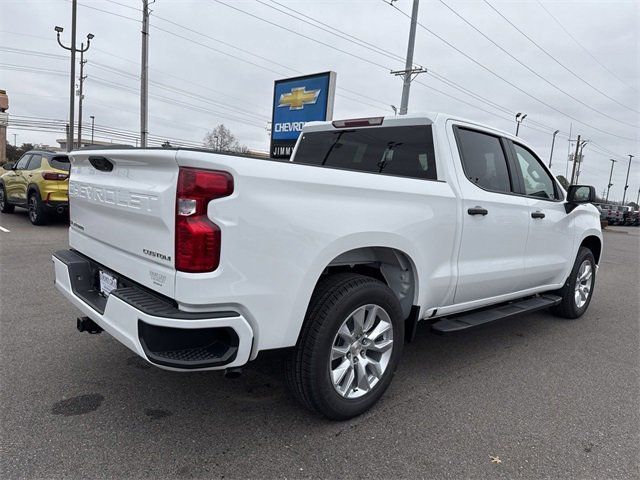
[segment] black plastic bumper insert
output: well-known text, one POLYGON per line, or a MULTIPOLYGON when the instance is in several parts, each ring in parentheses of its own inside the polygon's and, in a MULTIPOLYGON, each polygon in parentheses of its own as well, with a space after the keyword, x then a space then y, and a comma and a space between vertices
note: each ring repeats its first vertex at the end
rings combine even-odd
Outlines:
POLYGON ((184 369, 194 369, 221 366, 230 363, 236 358, 239 342, 238 334, 230 327, 198 328, 177 328, 152 325, 139 319, 138 324, 138 336, 143 349, 149 360, 156 364, 184 369))

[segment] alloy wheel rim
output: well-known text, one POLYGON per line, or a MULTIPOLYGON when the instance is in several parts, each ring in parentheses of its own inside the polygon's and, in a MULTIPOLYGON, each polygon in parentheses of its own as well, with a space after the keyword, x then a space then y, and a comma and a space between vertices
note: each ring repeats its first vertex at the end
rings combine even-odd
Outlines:
POLYGON ((343 322, 334 338, 329 358, 329 367, 331 380, 334 388, 338 394, 345 398, 351 399, 361 397, 373 389, 381 379, 389 365, 393 349, 393 328, 389 314, 380 306, 373 304, 368 304, 360 307, 350 314, 343 322))
POLYGON ((576 306, 581 309, 586 304, 591 292, 592 287, 593 269, 590 260, 584 260, 579 268, 575 285, 575 291, 574 295, 576 306))
POLYGON ((36 214, 36 201, 34 197, 33 196, 29 198, 29 207, 28 212, 29 210, 29 216, 32 221, 35 221, 37 215, 36 214))

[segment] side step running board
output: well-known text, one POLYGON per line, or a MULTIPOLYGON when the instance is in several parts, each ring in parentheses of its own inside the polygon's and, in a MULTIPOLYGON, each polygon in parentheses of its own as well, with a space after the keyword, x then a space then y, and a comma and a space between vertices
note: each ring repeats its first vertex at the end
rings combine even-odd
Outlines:
POLYGON ((444 318, 434 323, 431 328, 434 333, 441 334, 453 333, 469 329, 501 319, 558 305, 561 301, 561 297, 549 294, 545 294, 539 296, 531 297, 500 305, 444 318))

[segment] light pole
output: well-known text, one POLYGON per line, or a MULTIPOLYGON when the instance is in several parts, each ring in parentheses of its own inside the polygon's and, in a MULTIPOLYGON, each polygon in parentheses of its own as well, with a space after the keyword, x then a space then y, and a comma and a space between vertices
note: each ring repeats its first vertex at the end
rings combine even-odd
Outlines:
POLYGON ((142 12, 143 16, 142 23, 141 68, 141 74, 140 79, 141 83, 140 92, 140 146, 146 149, 148 137, 148 58, 149 36, 149 17, 150 13, 148 0, 142 0, 143 6, 142 12))
POLYGON ((515 117, 517 126, 515 136, 518 136, 519 130, 520 125, 522 122, 527 116, 527 114, 523 114, 519 112, 518 112, 515 117))
POLYGON ((92 146, 94 143, 94 128, 95 116, 93 115, 90 116, 91 120, 91 140, 92 146))
POLYGON ((556 136, 559 132, 559 130, 556 130, 553 134, 551 149, 549 163, 549 169, 551 168, 552 162, 553 153, 555 140, 556 136))
MULTIPOLYGON (((74 131, 75 83, 75 55, 77 51, 76 46, 76 26, 77 0, 72 0, 72 19, 71 46, 68 47, 62 44, 60 37, 60 33, 63 32, 63 27, 57 26, 53 29, 57 32, 57 41, 62 48, 71 52, 70 73, 70 85, 69 128, 67 135, 67 151, 71 151, 73 144, 74 131)), ((87 37, 87 50, 89 47, 91 38, 94 36, 90 34, 87 37)))
POLYGON ((613 186, 613 184, 611 182, 614 165, 617 161, 618 160, 612 159, 609 160, 612 162, 611 166, 610 175, 608 183, 606 196, 605 203, 609 202, 608 201, 609 193, 611 186, 613 186))
POLYGON ((17 147, 17 138, 18 134, 15 133, 13 134, 14 138, 14 147, 17 147))
POLYGON ((629 161, 627 173, 626 177, 624 190, 622 203, 623 207, 625 204, 626 192, 628 188, 628 180, 630 171, 631 161, 633 157, 633 155, 629 154, 629 161))

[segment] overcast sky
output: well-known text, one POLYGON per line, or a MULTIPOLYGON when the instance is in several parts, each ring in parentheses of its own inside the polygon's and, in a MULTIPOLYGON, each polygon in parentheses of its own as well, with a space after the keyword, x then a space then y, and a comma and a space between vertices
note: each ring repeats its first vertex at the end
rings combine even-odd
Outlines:
MULTIPOLYGON (((621 200, 629 154, 634 154, 627 198, 636 199, 640 181, 639 121, 640 101, 640 1, 455 1, 421 0, 414 63, 429 70, 412 83, 409 112, 446 111, 514 132, 516 111, 528 114, 519 132, 547 161, 554 129, 559 129, 552 168, 556 174, 566 174, 569 129, 592 142, 586 147, 581 182, 595 184, 600 194, 606 185, 612 158, 616 159, 610 199, 621 200)), ((334 119, 394 113, 389 105, 399 105, 402 83, 388 71, 403 68, 409 23, 412 0, 397 0, 394 8, 380 0, 189 0, 158 0, 152 6, 150 46, 150 135, 199 142, 216 124, 225 123, 246 146, 268 151, 268 131, 274 79, 329 70, 338 72, 334 119), (352 36, 345 39, 327 32, 332 27, 352 36)), ((0 88, 6 89, 10 99, 9 114, 66 121, 68 114, 68 53, 56 44, 54 25, 64 26, 63 43, 70 43, 71 2, 67 0, 0 0, 0 88)), ((139 131, 140 0, 80 0, 78 8, 78 43, 89 33, 96 35, 87 54, 84 121, 94 114, 97 126, 139 131)), ((8 129, 8 141, 27 142, 53 144, 65 134, 8 129)))

